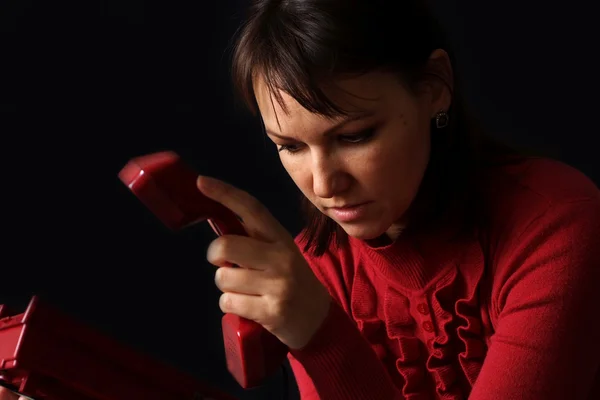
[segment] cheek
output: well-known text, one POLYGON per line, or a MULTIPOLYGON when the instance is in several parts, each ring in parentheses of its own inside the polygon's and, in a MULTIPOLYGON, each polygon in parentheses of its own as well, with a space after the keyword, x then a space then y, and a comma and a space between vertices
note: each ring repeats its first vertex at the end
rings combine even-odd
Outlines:
POLYGON ((312 197, 312 174, 310 168, 310 161, 305 159, 304 161, 302 156, 297 156, 281 155, 280 158, 282 165, 292 180, 305 196, 311 199, 312 197))
POLYGON ((400 123, 391 128, 377 145, 364 154, 364 158, 360 160, 362 180, 365 185, 370 187, 374 194, 392 202, 399 201, 399 197, 412 199, 418 189, 429 159, 429 131, 416 124, 411 126, 409 122, 399 121, 400 123))

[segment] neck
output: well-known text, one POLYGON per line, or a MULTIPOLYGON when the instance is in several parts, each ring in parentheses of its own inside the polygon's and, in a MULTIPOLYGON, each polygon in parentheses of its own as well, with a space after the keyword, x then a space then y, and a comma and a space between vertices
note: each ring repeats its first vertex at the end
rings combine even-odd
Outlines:
POLYGON ((398 238, 406 228, 406 224, 398 222, 399 223, 395 223, 391 226, 388 229, 385 234, 391 241, 396 241, 398 238))

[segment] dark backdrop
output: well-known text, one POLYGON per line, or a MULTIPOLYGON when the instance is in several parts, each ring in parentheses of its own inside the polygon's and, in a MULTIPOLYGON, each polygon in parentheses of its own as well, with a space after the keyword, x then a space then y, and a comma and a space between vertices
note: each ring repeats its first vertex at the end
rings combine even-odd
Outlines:
MULTIPOLYGON (((298 233, 301 221, 296 208, 298 195, 256 123, 235 104, 228 78, 228 47, 244 1, 165 1, 124 0, 35 3, 31 0, 0 2, 0 69, 5 69, 0 80, 0 119, 2 174, 2 245, 0 302, 24 307, 32 294, 43 294, 71 314, 137 348, 226 389, 242 398, 279 398, 279 377, 259 390, 243 393, 225 370, 217 292, 213 282, 214 269, 204 258, 212 233, 205 225, 177 235, 168 232, 148 213, 117 179, 117 171, 132 157, 152 151, 171 149, 178 151, 202 173, 226 179, 260 198, 292 233, 298 233)), ((489 129, 509 142, 545 152, 580 169, 598 182, 600 173, 595 144, 598 131, 597 36, 595 2, 575 1, 554 6, 547 2, 495 2, 438 0, 435 4, 457 47, 469 102, 489 129)))

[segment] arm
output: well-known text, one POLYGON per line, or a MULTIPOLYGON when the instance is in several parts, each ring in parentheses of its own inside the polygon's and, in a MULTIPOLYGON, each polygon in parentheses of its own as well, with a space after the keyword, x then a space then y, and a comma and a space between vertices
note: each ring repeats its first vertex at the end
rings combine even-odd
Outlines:
MULTIPOLYGON (((309 254, 304 254, 311 268, 317 277, 326 288, 332 297, 331 307, 325 320, 307 345, 301 349, 290 351, 288 358, 292 367, 302 400, 393 400, 402 398, 379 359, 354 322, 342 306, 348 302, 347 291, 351 285, 353 273, 348 266, 353 264, 351 252, 346 249, 327 253, 318 259, 313 259, 309 254)), ((297 243, 302 250, 304 243, 297 237, 297 243)))
POLYGON ((594 199, 555 206, 548 210, 530 225, 517 241, 511 254, 500 260, 495 272, 492 304, 498 312, 496 331, 484 363, 471 394, 470 400, 499 400, 510 399, 531 400, 588 399, 593 386, 595 375, 600 365, 600 322, 598 318, 600 307, 600 200, 594 199))
POLYGON ((290 354, 288 354, 288 358, 291 367, 298 387, 300 398, 302 400, 321 400, 317 392, 313 382, 306 372, 303 366, 290 354))
POLYGON ((333 301, 327 318, 307 346, 299 350, 291 350, 289 358, 297 381, 302 400, 379 400, 384 399, 389 400, 402 399, 400 393, 392 382, 385 369, 368 343, 354 324, 337 302, 333 301))

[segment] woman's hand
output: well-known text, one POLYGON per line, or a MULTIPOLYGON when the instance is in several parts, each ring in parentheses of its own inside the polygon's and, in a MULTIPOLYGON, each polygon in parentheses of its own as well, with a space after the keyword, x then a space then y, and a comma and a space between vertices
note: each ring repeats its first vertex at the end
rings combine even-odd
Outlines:
POLYGON ((222 311, 255 321, 274 335, 291 349, 300 349, 308 343, 327 315, 331 298, 325 287, 317 279, 296 245, 292 237, 286 230, 259 201, 247 193, 221 181, 206 177, 199 177, 197 185, 203 194, 227 207, 242 219, 249 237, 230 235, 220 236, 210 244, 207 253, 207 258, 210 263, 218 267, 215 277, 216 286, 223 292, 219 304, 222 311), (243 268, 230 268, 233 263, 243 268))
POLYGON ((4 387, 0 386, 0 400, 25 400, 26 398, 19 395, 4 387))

